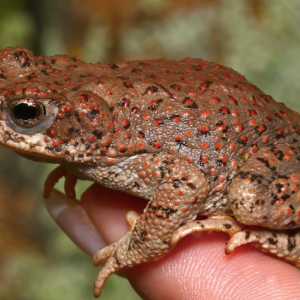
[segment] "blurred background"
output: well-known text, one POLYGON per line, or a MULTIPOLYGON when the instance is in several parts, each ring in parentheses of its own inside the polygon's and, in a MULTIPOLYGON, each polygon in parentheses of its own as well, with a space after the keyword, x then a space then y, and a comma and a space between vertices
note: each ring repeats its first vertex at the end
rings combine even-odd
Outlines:
MULTIPOLYGON (((26 46, 41 55, 68 54, 89 62, 113 62, 119 60, 159 58, 181 59, 185 57, 198 57, 227 65, 239 71, 266 93, 272 95, 277 101, 284 102, 295 110, 300 111, 300 58, 300 1, 270 0, 76 0, 0 0, 0 48, 11 46, 26 46)), ((47 213, 42 203, 42 195, 43 183, 52 166, 29 162, 1 146, 0 151, 0 299, 40 300, 65 299, 93 299, 92 292, 93 283, 98 270, 92 266, 91 259, 79 251, 57 227, 47 213)), ((101 299, 141 299, 125 280, 113 275, 103 289, 101 299)))

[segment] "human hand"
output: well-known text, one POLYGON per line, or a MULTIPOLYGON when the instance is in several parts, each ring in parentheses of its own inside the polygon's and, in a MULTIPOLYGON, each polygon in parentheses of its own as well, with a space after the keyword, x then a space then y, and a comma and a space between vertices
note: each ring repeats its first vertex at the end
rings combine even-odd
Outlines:
MULTIPOLYGON (((228 257, 224 252, 226 240, 230 237, 224 233, 197 233, 183 238, 174 249, 161 260, 144 264, 123 270, 122 274, 126 276, 143 299, 193 300, 206 299, 212 300, 217 299, 239 299, 243 300, 252 299, 299 299, 300 283, 300 273, 298 269, 284 262, 259 252, 249 245, 245 245, 238 248, 228 257)), ((103 245, 97 231, 107 245, 113 243, 129 229, 125 217, 126 213, 130 210, 141 212, 146 205, 147 201, 133 196, 99 186, 94 185, 83 194, 80 206, 76 203, 65 205, 66 209, 61 214, 57 214, 57 205, 53 201, 54 196, 57 200, 61 196, 55 193, 46 201, 46 206, 50 207, 50 211, 56 211, 55 219, 68 235, 86 252, 91 255, 103 245), (75 230, 74 221, 85 233, 79 240, 75 230), (76 217, 76 213, 82 214, 81 208, 84 207, 83 217, 76 217), (88 218, 84 216, 86 211, 88 218)), ((61 197, 60 202, 67 201, 65 197, 61 197)))

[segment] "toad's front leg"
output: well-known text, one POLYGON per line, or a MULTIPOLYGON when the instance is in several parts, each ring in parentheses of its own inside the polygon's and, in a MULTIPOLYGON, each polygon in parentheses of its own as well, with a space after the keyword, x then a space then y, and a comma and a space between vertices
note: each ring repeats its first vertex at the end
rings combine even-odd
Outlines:
POLYGON ((124 268, 133 266, 145 262, 159 259, 171 249, 169 242, 171 236, 176 229, 190 221, 195 219, 201 208, 208 191, 208 185, 206 179, 202 173, 193 165, 164 154, 142 156, 135 168, 140 171, 139 176, 145 183, 155 186, 155 191, 143 214, 138 217, 133 214, 127 215, 127 219, 131 225, 129 231, 116 242, 98 251, 94 257, 94 264, 98 266, 103 259, 109 259, 99 273, 95 285, 94 293, 97 298, 100 294, 101 289, 109 276, 115 272, 124 268))

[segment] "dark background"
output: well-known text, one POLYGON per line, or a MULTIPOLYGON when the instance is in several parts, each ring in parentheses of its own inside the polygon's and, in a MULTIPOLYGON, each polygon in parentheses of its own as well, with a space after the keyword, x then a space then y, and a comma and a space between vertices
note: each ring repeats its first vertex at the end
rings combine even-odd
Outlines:
MULTIPOLYGON (((300 1, 270 0, 88 0, 0 0, 0 48, 19 45, 28 47, 37 54, 50 55, 66 53, 89 62, 113 62, 118 60, 160 58, 181 59, 185 57, 199 57, 227 65, 239 71, 266 93, 272 95, 277 101, 284 102, 291 108, 300 111, 300 1)), ((43 182, 53 166, 34 163, 19 157, 11 151, 1 147, 0 152, 0 299, 40 300, 65 299, 79 300, 92 298, 92 286, 98 270, 92 266, 91 260, 77 249, 57 227, 48 215, 42 204, 42 194, 43 182)), ((140 299, 125 280, 113 275, 103 289, 101 299, 140 299)))

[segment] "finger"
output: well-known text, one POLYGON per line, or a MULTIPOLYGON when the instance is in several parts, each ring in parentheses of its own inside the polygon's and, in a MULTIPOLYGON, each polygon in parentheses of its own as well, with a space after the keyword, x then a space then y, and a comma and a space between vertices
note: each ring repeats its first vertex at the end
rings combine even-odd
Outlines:
POLYGON ((78 201, 74 199, 69 198, 60 192, 54 189, 49 196, 51 196, 47 199, 44 199, 44 203, 49 213, 54 220, 58 225, 75 244, 83 251, 91 257, 99 248, 106 246, 93 224, 88 217, 87 214, 78 201))

